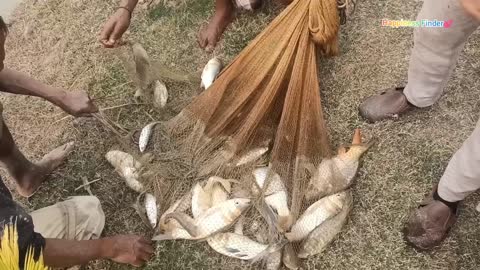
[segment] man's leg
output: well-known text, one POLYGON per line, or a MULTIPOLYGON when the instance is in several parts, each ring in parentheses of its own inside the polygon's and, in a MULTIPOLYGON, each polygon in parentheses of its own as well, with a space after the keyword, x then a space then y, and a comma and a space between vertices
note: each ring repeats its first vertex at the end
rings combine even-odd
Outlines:
POLYGON ((466 198, 466 196, 480 188, 480 119, 474 131, 452 158, 449 163, 440 181, 437 189, 433 192, 432 196, 415 211, 411 216, 407 225, 406 236, 407 240, 414 245, 422 249, 428 249, 438 245, 446 237, 449 230, 456 221, 456 210, 458 203, 466 198))
POLYGON ((408 75, 408 83, 405 89, 391 89, 379 95, 368 98, 360 107, 360 114, 364 117, 373 122, 397 116, 405 112, 411 107, 425 107, 430 106, 438 100, 444 89, 467 39, 480 24, 466 13, 458 0, 425 0, 417 20, 426 20, 451 21, 451 27, 445 28, 418 27, 414 31, 414 46, 411 54, 408 75))
POLYGON ((91 196, 77 196, 51 206, 37 210, 31 213, 32 218, 36 232, 40 233, 45 238, 50 238, 70 240, 80 240, 99 239, 105 223, 105 216, 98 198, 91 196))
POLYGON ((209 24, 205 27, 200 30, 198 38, 198 42, 200 47, 208 51, 213 50, 226 28, 232 21, 234 17, 235 10, 235 6, 233 0, 215 0, 215 14, 210 20, 209 24))
POLYGON ((5 124, 2 117, 3 111, 2 105, 0 103, 0 165, 4 166, 15 180, 17 185, 18 192, 23 196, 27 197, 32 195, 38 188, 44 180, 46 176, 59 166, 73 149, 73 143, 69 143, 55 149, 43 157, 41 161, 35 164, 27 160, 17 147, 8 128, 5 124))

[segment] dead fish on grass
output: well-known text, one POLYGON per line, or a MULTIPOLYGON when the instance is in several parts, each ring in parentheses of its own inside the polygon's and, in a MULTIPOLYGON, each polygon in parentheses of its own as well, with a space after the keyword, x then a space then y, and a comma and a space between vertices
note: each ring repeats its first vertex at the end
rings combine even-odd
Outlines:
POLYGON ((323 223, 313 230, 309 235, 302 243, 298 254, 299 258, 306 258, 314 255, 319 254, 324 251, 327 246, 333 241, 338 233, 340 233, 347 220, 347 217, 350 212, 352 208, 352 196, 350 191, 348 191, 346 197, 345 204, 343 208, 340 213, 328 220, 323 223))
POLYGON ((201 77, 201 87, 207 89, 211 86, 217 77, 221 70, 223 66, 223 65, 220 59, 216 57, 215 57, 208 61, 208 62, 204 68, 201 77))
POLYGON ((156 108, 163 108, 166 106, 168 99, 168 91, 166 85, 162 82, 158 80, 157 79, 154 83, 153 94, 153 103, 156 108))
POLYGON ((151 136, 153 132, 154 126, 161 122, 152 122, 143 128, 141 131, 139 139, 139 149, 142 153, 145 151, 151 136))
POLYGON ((254 186, 253 191, 254 195, 259 193, 258 187, 264 189, 265 203, 275 211, 278 217, 278 224, 279 230, 283 232, 289 228, 292 224, 293 219, 291 215, 290 211, 288 207, 288 197, 286 188, 278 174, 274 172, 268 167, 261 167, 263 168, 258 168, 253 171, 253 175, 258 186, 259 187, 254 186), (264 185, 268 180, 268 185, 266 188, 264 185))
POLYGON ((152 228, 155 228, 157 224, 158 212, 158 207, 156 199, 152 194, 148 193, 145 196, 145 206, 147 217, 149 221, 152 228))
POLYGON ((234 180, 228 179, 224 179, 219 177, 213 176, 208 179, 204 188, 201 183, 197 183, 194 187, 192 193, 192 213, 194 218, 197 218, 207 210, 212 207, 227 200, 229 195, 231 191, 231 182, 237 182, 234 180))
POLYGON ((346 192, 342 192, 336 194, 325 197, 316 202, 309 207, 307 209, 300 217, 292 227, 291 231, 285 234, 286 238, 291 242, 301 241, 311 233, 314 229, 327 220, 338 214, 346 206, 346 202, 349 200, 346 192))
POLYGON ((239 158, 235 165, 237 167, 252 163, 258 160, 262 157, 269 151, 269 147, 258 147, 260 148, 256 148, 248 152, 244 155, 239 158))
POLYGON ((251 201, 248 199, 237 199, 239 198, 226 201, 209 209, 196 219, 193 219, 184 213, 175 212, 167 215, 166 218, 172 218, 178 221, 187 232, 195 238, 192 239, 204 239, 231 226, 250 205, 251 201))
POLYGON ((136 161, 134 157, 127 153, 118 150, 109 151, 106 155, 106 158, 119 174, 125 179, 127 186, 136 191, 140 193, 144 191, 144 185, 138 181, 140 174, 140 170, 142 166, 140 162, 136 161))
POLYGON ((337 156, 331 159, 323 159, 317 169, 310 168, 310 170, 313 175, 310 181, 310 184, 305 196, 307 200, 314 200, 344 190, 350 186, 357 173, 361 156, 370 148, 373 142, 366 144, 362 144, 360 129, 356 129, 352 143, 347 152, 346 147, 341 147, 337 156))

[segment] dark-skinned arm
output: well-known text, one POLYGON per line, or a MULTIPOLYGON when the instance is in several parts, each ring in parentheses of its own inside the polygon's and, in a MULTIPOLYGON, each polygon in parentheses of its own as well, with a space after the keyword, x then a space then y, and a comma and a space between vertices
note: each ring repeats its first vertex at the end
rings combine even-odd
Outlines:
POLYGON ((86 93, 82 91, 71 92, 67 92, 61 89, 49 86, 30 77, 23 73, 6 68, 4 68, 0 73, 0 91, 15 94, 34 96, 42 98, 61 108, 68 113, 75 116, 84 116, 98 111, 98 110, 86 93))
POLYGON ((69 267, 77 265, 84 265, 93 260, 102 259, 109 259, 119 263, 128 264, 138 267, 146 263, 151 257, 154 252, 150 241, 140 236, 130 235, 117 235, 119 236, 108 237, 96 240, 86 240, 82 241, 53 239, 46 239, 46 244, 44 250, 44 261, 47 266, 59 268, 64 267, 69 267))
POLYGON ((139 0, 121 0, 119 6, 119 7, 116 11, 108 20, 105 24, 102 31, 100 35, 100 42, 105 46, 103 47, 111 48, 116 46, 123 35, 128 28, 131 20, 132 14, 139 0))

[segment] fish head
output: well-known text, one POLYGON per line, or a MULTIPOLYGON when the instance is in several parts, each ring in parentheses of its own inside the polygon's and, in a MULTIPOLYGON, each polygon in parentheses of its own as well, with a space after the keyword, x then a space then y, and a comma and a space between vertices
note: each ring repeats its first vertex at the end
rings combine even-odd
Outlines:
POLYGON ((242 211, 249 207, 251 205, 251 201, 250 199, 240 198, 236 198, 231 200, 236 209, 238 209, 242 211))
POLYGON ((330 196, 329 198, 330 200, 336 207, 343 208, 343 207, 349 199, 351 199, 348 192, 344 191, 342 192, 331 195, 330 196))
POLYGON ((207 64, 208 65, 215 66, 213 67, 218 67, 220 70, 223 65, 222 61, 217 57, 213 57, 215 58, 210 59, 207 64))

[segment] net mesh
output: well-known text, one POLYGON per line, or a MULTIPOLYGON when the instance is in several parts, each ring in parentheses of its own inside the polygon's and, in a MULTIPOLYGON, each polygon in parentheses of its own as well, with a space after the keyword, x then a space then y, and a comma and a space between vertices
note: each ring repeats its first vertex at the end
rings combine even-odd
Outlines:
MULTIPOLYGON (((232 228, 240 223, 244 224, 242 233, 251 239, 267 245, 279 243, 292 224, 311 203, 304 199, 312 166, 317 166, 323 158, 331 157, 327 130, 322 110, 317 61, 318 56, 332 56, 338 53, 338 42, 339 18, 336 0, 295 0, 226 67, 211 87, 193 99, 177 116, 157 126, 153 137, 155 162, 146 170, 150 172, 143 180, 161 202, 163 212, 191 191, 196 182, 206 183, 211 175, 234 180, 229 198, 250 198, 254 206, 244 212, 241 218, 230 224, 232 228), (266 206, 269 196, 285 191, 288 212, 282 214, 281 210, 266 206), (263 184, 259 183, 252 172, 262 166, 270 168, 263 184)), ((283 252, 284 265, 296 264, 294 253, 299 249, 294 242, 264 258, 267 268, 275 269, 278 252, 283 252)), ((192 214, 189 207, 182 207, 188 215, 192 214)), ((158 234, 166 228, 160 224, 158 234)))

